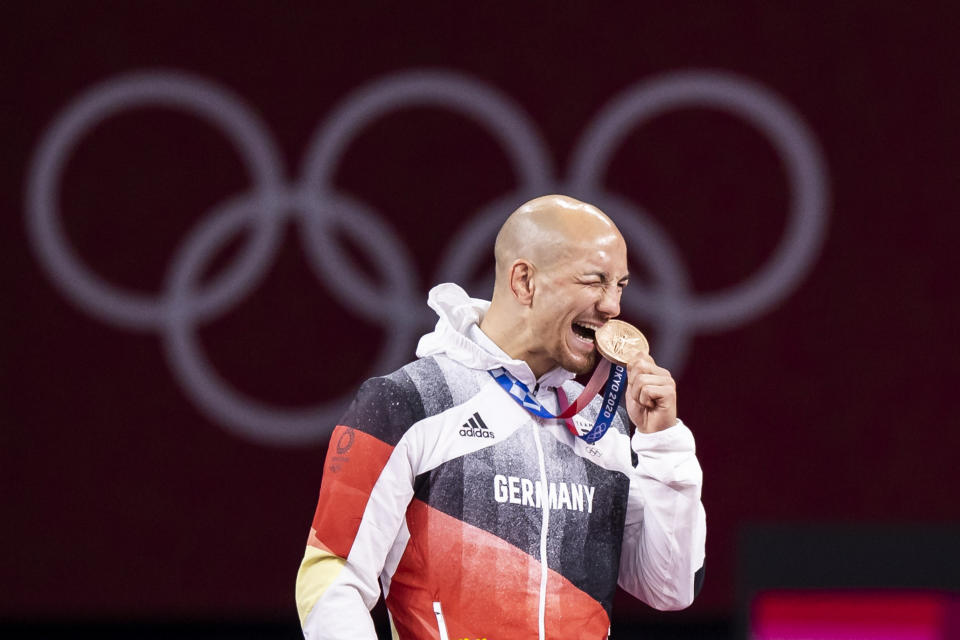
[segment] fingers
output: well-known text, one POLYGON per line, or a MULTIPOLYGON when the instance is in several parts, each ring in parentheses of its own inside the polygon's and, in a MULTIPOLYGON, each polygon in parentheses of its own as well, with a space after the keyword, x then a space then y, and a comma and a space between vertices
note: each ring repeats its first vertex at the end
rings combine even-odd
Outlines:
POLYGON ((637 359, 628 366, 628 384, 630 397, 638 404, 648 409, 655 409, 666 406, 674 406, 676 402, 676 385, 669 371, 657 365, 648 354, 637 359))
POLYGON ((677 404, 676 385, 669 371, 657 365, 649 355, 642 355, 628 365, 627 411, 634 426, 642 433, 652 433, 668 428, 676 423, 677 404))
POLYGON ((634 377, 628 377, 628 387, 632 387, 634 396, 639 395, 639 391, 647 387, 661 388, 668 388, 672 387, 674 383, 672 379, 668 376, 652 374, 642 374, 634 377))
POLYGON ((675 394, 675 388, 671 385, 661 385, 659 386, 645 385, 641 387, 637 400, 637 403, 649 409, 655 409, 659 407, 664 400, 672 400, 675 394))
POLYGON ((670 377, 670 372, 666 369, 657 365, 651 356, 647 355, 643 355, 628 364, 628 376, 635 378, 643 374, 655 374, 670 377))

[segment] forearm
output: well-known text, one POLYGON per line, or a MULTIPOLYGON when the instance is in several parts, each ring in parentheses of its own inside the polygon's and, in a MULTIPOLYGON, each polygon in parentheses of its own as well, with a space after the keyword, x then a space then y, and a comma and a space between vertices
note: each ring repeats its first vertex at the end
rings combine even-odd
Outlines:
POLYGON ((690 605, 695 595, 695 573, 703 567, 705 536, 705 516, 701 501, 702 472, 696 458, 693 435, 679 420, 676 425, 658 433, 634 435, 631 443, 639 461, 632 476, 620 566, 619 586, 657 609, 679 609, 690 605))
POLYGON ((364 385, 343 421, 334 431, 328 448, 317 506, 296 583, 296 599, 302 627, 306 638, 375 640, 376 636, 369 614, 380 594, 378 579, 386 556, 403 521, 404 513, 411 497, 413 476, 402 434, 410 420, 398 402, 391 402, 391 393, 396 389, 381 378, 364 385), (383 410, 384 404, 393 408, 389 413, 383 410))
POLYGON ((304 637, 309 640, 337 640, 348 638, 362 640, 376 640, 376 635, 367 603, 376 601, 378 592, 370 588, 344 560, 327 551, 308 546, 297 577, 296 596, 304 637))

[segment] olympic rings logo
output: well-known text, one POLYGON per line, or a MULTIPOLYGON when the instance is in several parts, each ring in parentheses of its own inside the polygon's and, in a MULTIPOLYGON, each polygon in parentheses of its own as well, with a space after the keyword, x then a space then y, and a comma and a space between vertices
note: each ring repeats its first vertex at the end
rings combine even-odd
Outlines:
POLYGON ((73 303, 100 320, 128 330, 161 332, 168 362, 181 386, 204 414, 238 436, 269 445, 301 445, 327 439, 348 398, 339 398, 309 409, 283 410, 241 395, 216 373, 198 343, 195 328, 236 304, 260 282, 278 248, 284 223, 295 216, 310 266, 344 307, 384 327, 388 342, 370 369, 371 375, 388 372, 403 364, 416 338, 430 320, 407 249, 377 212, 333 188, 332 178, 341 156, 354 136, 373 120, 402 107, 421 106, 443 107, 475 120, 493 134, 506 152, 521 186, 484 207, 448 246, 434 281, 466 282, 481 259, 487 260, 494 235, 508 213, 528 198, 552 192, 567 193, 599 206, 615 219, 627 239, 632 258, 645 264, 656 281, 647 289, 633 290, 623 301, 626 312, 649 319, 658 332, 658 360, 676 372, 684 363, 693 332, 727 329, 770 310, 795 288, 814 261, 823 239, 828 205, 828 186, 823 158, 813 135, 790 106, 767 89, 747 79, 723 73, 695 71, 672 73, 635 85, 610 101, 585 131, 574 150, 567 179, 555 178, 542 137, 519 107, 489 85, 455 72, 415 70, 394 74, 365 85, 346 98, 320 126, 311 141, 299 181, 285 183, 280 154, 264 125, 240 98, 206 80, 180 73, 144 72, 117 77, 89 89, 71 102, 44 134, 29 168, 26 202, 27 230, 37 257, 56 286, 73 303), (218 127, 239 152, 250 175, 251 189, 220 204, 203 217, 173 255, 161 294, 153 297, 118 289, 87 268, 68 245, 59 217, 58 188, 64 167, 77 142, 100 122, 129 108, 159 106, 183 110, 218 127), (772 257, 745 282, 723 291, 695 297, 676 247, 652 218, 636 204, 604 190, 601 179, 616 148, 633 128, 661 113, 684 107, 714 107, 740 117, 766 135, 782 160, 790 187, 789 221, 772 257), (228 241, 246 229, 253 238, 224 273, 204 288, 198 283, 205 266, 228 241), (380 277, 379 284, 361 274, 333 239, 337 229, 366 250, 380 277))

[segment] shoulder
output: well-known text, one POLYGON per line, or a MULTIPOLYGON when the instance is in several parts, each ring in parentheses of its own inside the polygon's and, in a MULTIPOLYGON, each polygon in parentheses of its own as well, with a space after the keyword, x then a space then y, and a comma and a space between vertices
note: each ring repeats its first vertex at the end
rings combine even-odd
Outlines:
POLYGON ((406 431, 414 424, 445 409, 450 395, 445 378, 434 357, 429 357, 412 362, 389 374, 368 379, 360 386, 353 401, 339 424, 358 429, 392 445, 397 443, 406 431))

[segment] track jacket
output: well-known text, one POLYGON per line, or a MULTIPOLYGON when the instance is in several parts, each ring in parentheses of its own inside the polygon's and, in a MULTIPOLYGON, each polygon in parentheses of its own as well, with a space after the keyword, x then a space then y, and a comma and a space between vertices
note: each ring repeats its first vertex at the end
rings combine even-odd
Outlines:
MULTIPOLYGON (((699 588, 704 556, 705 518, 700 498, 702 476, 690 430, 680 422, 659 433, 630 435, 626 413, 622 407, 607 433, 593 445, 573 436, 561 421, 537 418, 518 405, 488 372, 502 366, 527 385, 547 408, 556 412, 559 393, 572 401, 583 388, 559 367, 536 380, 526 363, 508 358, 477 326, 489 303, 471 298, 458 286, 446 283, 431 290, 428 303, 441 316, 434 331, 420 339, 417 360, 387 376, 367 380, 331 437, 322 478, 319 500, 296 585, 297 606, 306 639, 373 640, 376 636, 369 612, 383 589, 395 638, 406 640, 441 639, 599 639, 607 637, 616 584, 658 610, 688 607, 699 588)), ((593 424, 601 402, 598 396, 575 420, 593 424)))

